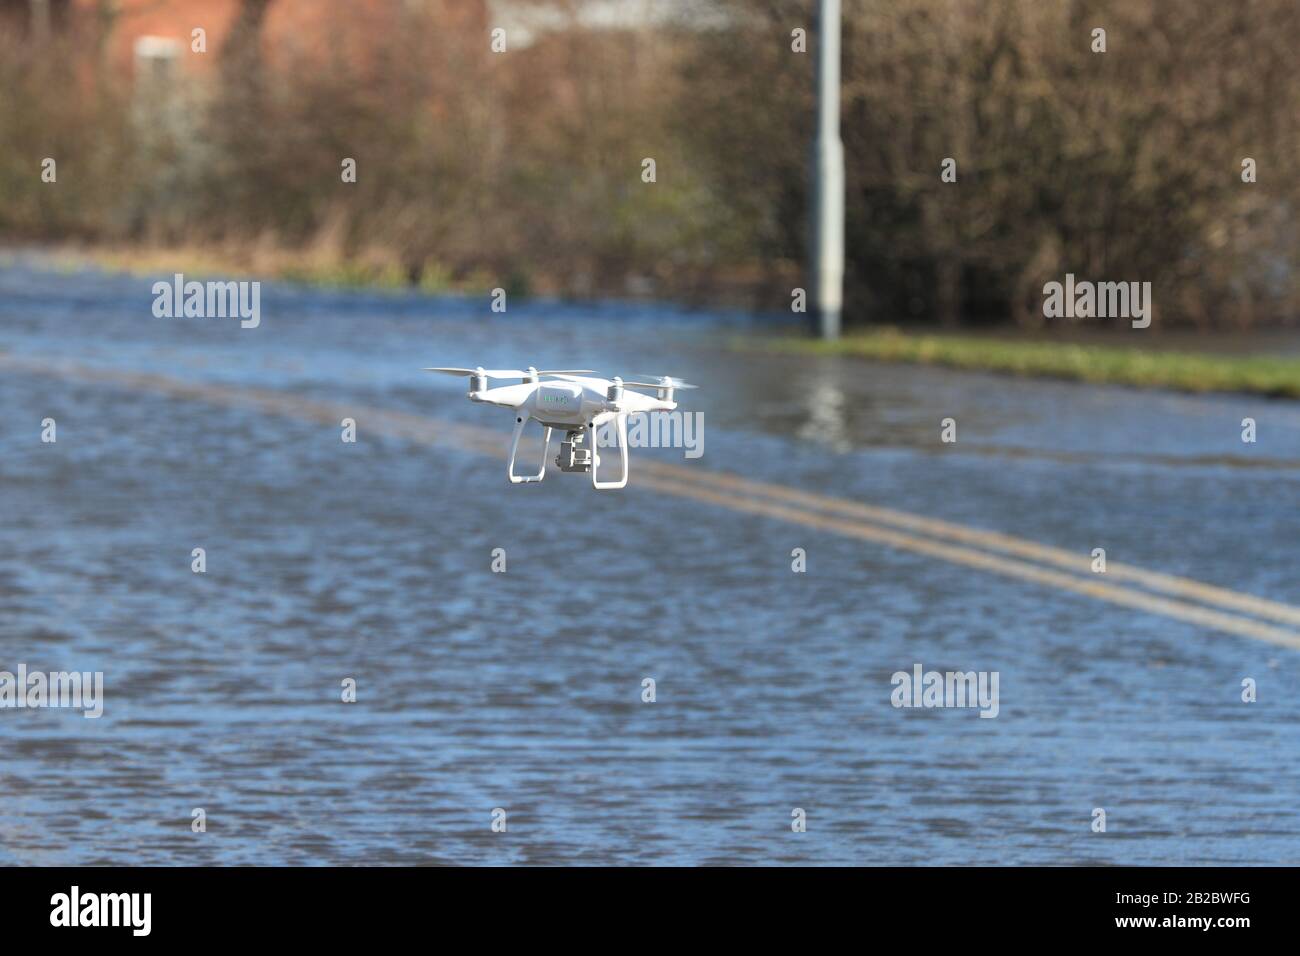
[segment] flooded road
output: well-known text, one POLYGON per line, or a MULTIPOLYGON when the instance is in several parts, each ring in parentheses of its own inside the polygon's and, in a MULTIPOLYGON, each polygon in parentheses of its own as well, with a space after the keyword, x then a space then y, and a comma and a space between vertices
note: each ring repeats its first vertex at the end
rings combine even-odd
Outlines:
POLYGON ((723 347, 727 336, 766 333, 743 319, 629 305, 517 304, 494 316, 484 301, 262 287, 262 325, 244 330, 235 319, 155 319, 149 279, 51 272, 14 261, 0 269, 0 670, 104 672, 103 717, 66 709, 0 709, 0 864, 568 863, 731 864, 1300 863, 1299 624, 1300 404, 1241 397, 1191 397, 817 358, 740 354, 723 347), (704 456, 634 448, 630 487, 606 494, 552 468, 542 485, 511 487, 503 476, 511 413, 467 403, 462 382, 426 375, 420 366, 478 364, 673 373, 704 386, 678 399, 704 416, 704 456), (966 708, 895 708, 891 674, 923 669, 999 674, 997 718, 966 708), (342 416, 357 420, 357 443, 340 441, 342 416), (942 419, 955 419, 957 442, 940 442, 942 419), (1105 548, 1108 572, 1092 573, 1093 549, 1105 548), (1245 417, 1257 421, 1257 443, 1240 440, 1245 417), (193 548, 206 550, 206 573, 191 572, 193 548), (43 419, 57 422, 57 442, 41 442, 43 419), (807 832, 791 832, 794 809, 806 812, 807 832), (792 573, 793 550, 806 553, 806 573, 792 573), (504 549, 506 573, 493 573, 493 549, 504 549), (1241 701, 1249 677, 1259 699, 1241 701))

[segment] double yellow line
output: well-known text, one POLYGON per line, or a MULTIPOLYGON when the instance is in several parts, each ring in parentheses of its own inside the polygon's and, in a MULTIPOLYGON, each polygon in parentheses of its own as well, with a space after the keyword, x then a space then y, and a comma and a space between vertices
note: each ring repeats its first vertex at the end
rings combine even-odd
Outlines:
MULTIPOLYGON (((705 469, 652 461, 634 463, 635 485, 735 511, 763 516, 836 535, 866 541, 1160 615, 1210 629, 1300 650, 1300 608, 1195 580, 1110 561, 1101 574, 1091 571, 1091 553, 1077 553, 1000 533, 920 515, 705 469)), ((244 407, 268 414, 336 425, 345 417, 354 418, 362 430, 426 445, 448 445, 504 459, 506 436, 486 428, 461 425, 409 413, 313 400, 280 391, 250 389, 186 381, 169 376, 102 369, 0 355, 0 367, 83 382, 97 382, 230 407, 244 407)))
MULTIPOLYGON (((1092 597, 1119 605, 1158 614, 1212 629, 1300 649, 1300 633, 1267 622, 1300 625, 1300 608, 1188 579, 1109 562, 1105 574, 1091 572, 1091 556, 1077 554, 1019 538, 908 513, 805 492, 700 469, 692 483, 654 475, 649 483, 657 490, 925 555, 953 563, 1092 597), (1265 620, 1260 621, 1223 610, 1242 610, 1265 620), (1140 585, 1129 588, 1115 581, 1140 585)), ((657 471, 668 466, 650 463, 643 469, 657 471)))

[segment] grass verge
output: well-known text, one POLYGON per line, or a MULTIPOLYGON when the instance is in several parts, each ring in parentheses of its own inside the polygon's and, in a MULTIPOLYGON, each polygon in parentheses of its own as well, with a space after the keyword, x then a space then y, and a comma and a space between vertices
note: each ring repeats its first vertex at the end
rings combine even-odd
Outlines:
POLYGON ((886 362, 923 364, 1002 373, 1024 377, 1039 377, 1199 393, 1210 392, 1244 393, 1300 399, 1300 358, 1259 355, 1220 355, 1199 352, 1154 350, 1039 340, 1025 342, 974 336, 905 333, 891 328, 850 334, 835 342, 789 338, 776 339, 757 346, 750 340, 741 346, 809 354, 848 356, 886 362))

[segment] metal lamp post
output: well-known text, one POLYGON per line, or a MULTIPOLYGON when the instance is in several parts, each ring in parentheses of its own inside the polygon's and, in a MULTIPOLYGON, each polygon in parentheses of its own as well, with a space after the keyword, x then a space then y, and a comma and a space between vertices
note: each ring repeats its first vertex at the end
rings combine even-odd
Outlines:
POLYGON ((844 252, 844 200, 845 178, 843 145, 840 136, 841 0, 821 0, 819 9, 816 88, 817 122, 810 177, 813 202, 809 257, 811 270, 810 282, 813 302, 814 333, 827 340, 839 338, 843 297, 844 252))

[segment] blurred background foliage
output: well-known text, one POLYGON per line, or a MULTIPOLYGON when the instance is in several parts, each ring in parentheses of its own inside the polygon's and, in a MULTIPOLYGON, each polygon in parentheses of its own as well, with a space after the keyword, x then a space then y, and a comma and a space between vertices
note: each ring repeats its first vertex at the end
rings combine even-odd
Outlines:
MULTIPOLYGON (((491 52, 490 29, 508 17, 482 0, 314 0, 309 9, 297 0, 231 0, 205 54, 192 53, 186 32, 174 68, 153 74, 115 52, 131 28, 131 0, 53 0, 43 23, 32 19, 33 0, 0 0, 0 240, 121 250, 203 251, 252 271, 300 278, 579 295, 657 295, 784 311, 802 278, 815 42, 812 0, 692 0, 640 22, 590 24, 573 14, 583 0, 556 0, 565 24, 491 52), (42 158, 57 159, 58 186, 41 182, 42 158), (357 160, 357 183, 341 182, 342 158, 357 160), (809 31, 807 54, 792 51, 794 29, 809 31), (642 182, 643 158, 655 158, 657 182, 642 182)), ((1042 285, 1072 271, 1079 279, 1152 281, 1158 325, 1236 328, 1295 322, 1300 301, 1300 133, 1300 3, 1273 0, 845 0, 843 131, 848 167, 846 317, 851 323, 1041 324, 1042 285), (1243 158, 1258 161, 1258 183, 1242 183, 1243 158), (945 157, 957 160, 957 184, 940 182, 945 157), (1091 52, 1093 28, 1106 29, 1106 53, 1091 52)))

